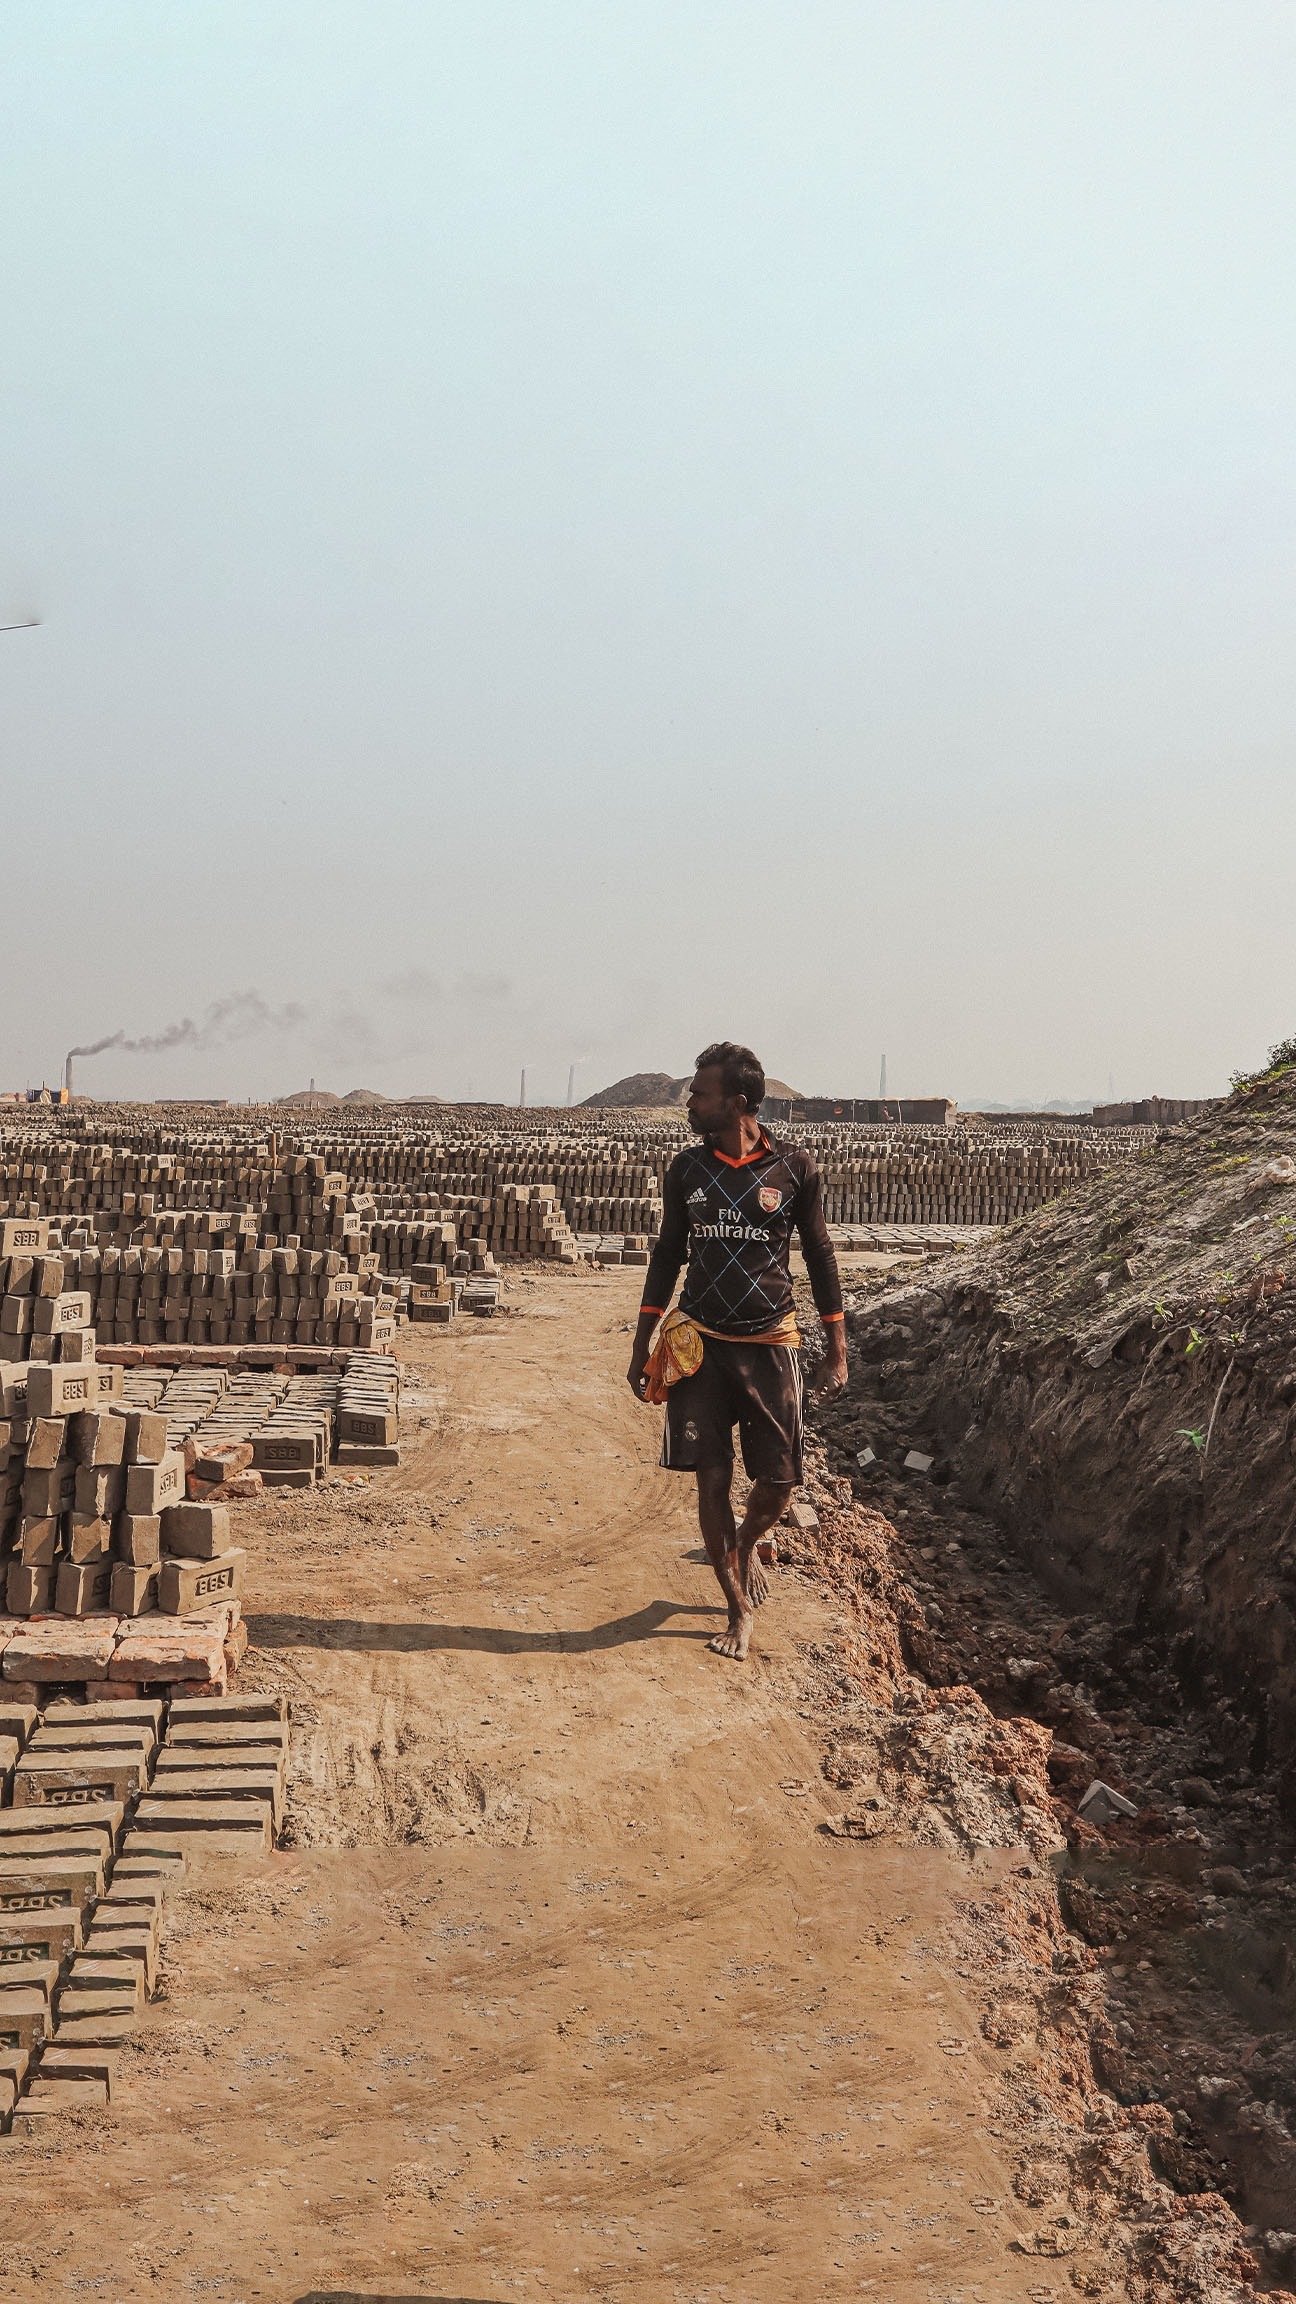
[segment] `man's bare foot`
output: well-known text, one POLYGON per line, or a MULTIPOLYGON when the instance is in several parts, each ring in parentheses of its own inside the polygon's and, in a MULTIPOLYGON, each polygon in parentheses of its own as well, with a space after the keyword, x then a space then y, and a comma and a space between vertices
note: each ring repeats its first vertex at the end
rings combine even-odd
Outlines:
POLYGON ((730 1621, 724 1632, 713 1637, 708 1644, 709 1649, 716 1654, 732 1660, 743 1661, 747 1659, 752 1629, 752 1611, 748 1609, 735 1616, 731 1614, 730 1621))
POLYGON ((754 1544, 742 1555, 742 1569, 743 1587, 747 1598, 753 1607, 760 1607, 769 1596, 771 1589, 770 1579, 759 1556, 758 1546, 754 1544))

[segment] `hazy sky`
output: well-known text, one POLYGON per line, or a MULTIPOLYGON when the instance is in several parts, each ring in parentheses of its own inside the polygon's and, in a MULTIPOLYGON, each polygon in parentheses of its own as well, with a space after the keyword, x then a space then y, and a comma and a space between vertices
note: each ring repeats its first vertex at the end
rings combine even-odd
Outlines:
POLYGON ((785 0, 291 4, 293 0, 8 0, 0 16, 0 608, 44 623, 0 639, 0 1086, 54 1076, 68 1044, 195 1021, 206 1044, 85 1059, 79 1084, 103 1092, 267 1092, 320 1083, 511 1097, 525 1061, 534 1098, 588 1091, 632 1067, 685 1071, 703 1039, 732 1034, 804 1089, 869 1093, 885 1048, 892 1090, 1009 1098, 1210 1091, 1296 1025, 1293 888, 1296 853, 1296 13, 1288 0, 785 0))

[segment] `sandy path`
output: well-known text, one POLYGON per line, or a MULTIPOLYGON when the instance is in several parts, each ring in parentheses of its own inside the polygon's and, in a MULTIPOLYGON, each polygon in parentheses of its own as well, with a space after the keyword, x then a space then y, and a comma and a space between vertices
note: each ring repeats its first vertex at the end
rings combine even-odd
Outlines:
POLYGON ((1023 2222, 986 2116, 994 2075, 944 1945, 952 1900, 974 1876, 952 1857, 827 1840, 813 1721, 798 1711, 806 1646, 831 1638, 830 1604, 788 1576, 760 1620, 758 1659, 743 1671, 707 1654, 720 1597, 696 1547, 689 1482, 655 1471, 657 1416, 637 1408, 622 1381, 638 1275, 556 1275, 512 1288, 513 1316, 410 1335, 407 1460, 366 1487, 247 1510, 240 1533, 254 1555, 252 1685, 286 1687, 295 1702, 293 1846, 260 1865, 212 1864, 168 1925, 168 1998, 148 2011, 107 2125, 60 2123, 57 2136, 5 2147, 7 2294, 135 2299, 617 2299, 1023 2299, 1039 2292, 1039 2269, 1010 2250, 1023 2222))

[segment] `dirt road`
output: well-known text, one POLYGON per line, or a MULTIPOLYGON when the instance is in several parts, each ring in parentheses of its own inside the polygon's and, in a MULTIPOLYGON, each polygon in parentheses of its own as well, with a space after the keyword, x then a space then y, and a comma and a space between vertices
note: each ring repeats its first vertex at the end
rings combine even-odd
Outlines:
POLYGON ((696 1544, 690 1482, 655 1470, 658 1417, 636 1406, 622 1380, 638 1275, 580 1273, 514 1281, 507 1317, 408 1333, 405 1462, 366 1485, 246 1509, 253 1642, 244 1684, 287 1690, 295 1723, 289 1845, 261 1863, 214 1860, 170 1912, 164 1998, 147 2012, 107 2121, 57 2122, 43 2139, 4 2147, 6 2295, 127 2301, 339 2298, 722 2300, 777 2304, 850 2296, 1004 2304, 1053 2292, 1010 2242, 1025 2220, 988 2123, 994 2074, 952 1957, 954 1899, 1006 1860, 829 1840, 808 1656, 832 1650, 832 1600, 801 1579, 780 1578, 746 1670, 709 1655, 720 1597, 696 1544))

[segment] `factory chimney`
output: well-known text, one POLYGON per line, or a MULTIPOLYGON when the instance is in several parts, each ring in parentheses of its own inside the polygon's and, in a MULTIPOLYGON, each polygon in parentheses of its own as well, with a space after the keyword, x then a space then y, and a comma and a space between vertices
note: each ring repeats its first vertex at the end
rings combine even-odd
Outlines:
POLYGON ((65 1098, 69 1101, 71 1100, 73 1084, 73 1056, 70 1051, 65 1058, 64 1083, 65 1098))

